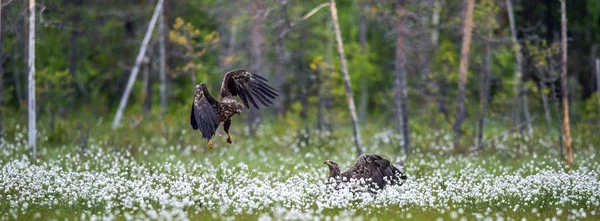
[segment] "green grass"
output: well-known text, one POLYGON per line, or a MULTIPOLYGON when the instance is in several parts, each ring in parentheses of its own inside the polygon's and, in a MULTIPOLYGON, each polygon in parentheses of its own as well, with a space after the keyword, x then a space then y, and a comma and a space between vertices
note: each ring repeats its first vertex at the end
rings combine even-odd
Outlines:
MULTIPOLYGON (((0 219, 52 219, 87 220, 100 217, 117 219, 154 218, 224 219, 251 220, 271 218, 276 219, 361 219, 395 220, 404 219, 424 220, 465 218, 469 220, 492 218, 539 220, 548 218, 596 220, 600 218, 600 188, 598 146, 600 141, 588 127, 574 125, 575 165, 567 169, 559 156, 557 141, 551 132, 538 131, 531 137, 524 137, 516 132, 478 152, 456 153, 451 148, 451 137, 447 131, 422 128, 413 134, 414 154, 407 157, 399 149, 399 138, 395 133, 376 124, 363 127, 364 152, 379 154, 392 160, 403 159, 409 179, 404 185, 387 188, 376 196, 327 191, 324 184, 327 173, 323 160, 332 159, 340 162, 343 170, 351 166, 356 157, 349 127, 336 128, 332 133, 310 131, 308 140, 302 139, 295 124, 263 123, 254 137, 244 132, 241 120, 236 121, 232 130, 234 144, 225 143, 226 136, 216 136, 213 151, 205 151, 206 141, 177 118, 148 119, 139 124, 128 119, 120 129, 113 131, 105 121, 93 121, 79 128, 75 126, 82 116, 58 122, 54 130, 43 129, 40 135, 40 157, 33 162, 29 160, 25 137, 26 132, 19 118, 9 119, 0 152, 0 219), (84 139, 85 131, 89 131, 89 140, 84 139)), ((490 128, 488 139, 503 128, 490 128)))

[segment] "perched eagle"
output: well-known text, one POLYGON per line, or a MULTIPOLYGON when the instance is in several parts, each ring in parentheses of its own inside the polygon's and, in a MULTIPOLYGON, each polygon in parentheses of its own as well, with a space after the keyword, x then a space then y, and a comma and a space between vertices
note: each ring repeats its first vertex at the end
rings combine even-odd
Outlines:
POLYGON ((243 111, 244 107, 249 108, 251 104, 254 108, 259 109, 258 103, 267 106, 273 104, 273 100, 278 96, 278 91, 267 84, 267 80, 261 76, 244 70, 234 70, 225 74, 220 91, 221 101, 218 101, 211 96, 204 82, 195 86, 195 95, 191 110, 190 123, 194 130, 198 130, 202 133, 202 137, 209 140, 207 146, 208 149, 212 149, 212 138, 216 133, 219 124, 223 123, 224 129, 228 136, 227 142, 232 144, 232 137, 229 133, 229 129, 231 124, 231 119, 234 114, 239 114, 243 111), (243 103, 243 105, 235 100, 234 96, 239 96, 243 103))
POLYGON ((343 173, 340 172, 340 168, 338 163, 334 161, 328 160, 325 161, 329 168, 328 183, 332 181, 336 183, 348 182, 352 179, 358 180, 362 179, 366 180, 366 184, 371 185, 375 184, 378 188, 382 189, 385 185, 389 183, 393 185, 399 184, 403 181, 407 179, 406 175, 393 165, 386 159, 378 155, 368 154, 363 154, 358 159, 352 168, 343 173))

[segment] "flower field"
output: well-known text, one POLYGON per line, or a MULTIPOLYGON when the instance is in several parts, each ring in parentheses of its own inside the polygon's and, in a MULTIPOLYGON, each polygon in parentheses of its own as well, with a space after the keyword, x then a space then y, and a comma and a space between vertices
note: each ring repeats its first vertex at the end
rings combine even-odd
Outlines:
MULTIPOLYGON (((328 169, 322 162, 327 159, 337 160, 344 170, 353 164, 356 156, 352 151, 352 139, 319 139, 319 133, 311 136, 323 141, 312 147, 290 135, 267 136, 269 128, 265 127, 254 139, 239 138, 233 145, 226 144, 223 137, 216 137, 214 150, 207 152, 203 150, 204 140, 192 145, 169 145, 170 141, 159 138, 143 140, 133 149, 110 147, 110 142, 91 138, 87 149, 81 150, 77 146, 58 148, 42 148, 40 158, 34 163, 28 159, 26 141, 15 136, 15 141, 3 141, 0 150, 0 220, 47 220, 51 219, 88 220, 139 219, 178 220, 216 219, 221 220, 374 220, 399 220, 409 219, 424 220, 600 220, 600 165, 593 147, 578 149, 575 156, 576 165, 566 169, 553 151, 542 154, 525 150, 505 150, 500 154, 451 154, 441 142, 425 151, 418 151, 404 160, 404 170, 409 178, 402 186, 388 186, 374 194, 367 191, 352 193, 348 189, 334 190, 325 184, 328 169)), ((396 138, 388 130, 374 133, 366 150, 394 160, 392 144, 396 138)), ((499 151, 506 147, 497 144, 494 149, 499 151)), ((537 142, 540 148, 550 144, 537 142)), ((510 136, 504 143, 512 142, 510 136)))

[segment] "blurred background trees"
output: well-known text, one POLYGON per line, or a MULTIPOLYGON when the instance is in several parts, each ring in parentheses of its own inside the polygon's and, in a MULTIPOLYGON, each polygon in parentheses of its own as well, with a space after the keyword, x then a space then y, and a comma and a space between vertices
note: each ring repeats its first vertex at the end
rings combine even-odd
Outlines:
MULTIPOLYGON (((481 149, 494 134, 487 134, 485 125, 531 133, 539 128, 561 134, 562 115, 560 98, 564 93, 569 96, 571 124, 598 128, 600 120, 595 61, 600 54, 597 50, 600 39, 600 0, 566 1, 568 56, 566 87, 560 87, 560 67, 561 14, 559 1, 474 1, 472 20, 472 40, 467 58, 460 57, 467 1, 417 0, 392 1, 386 0, 336 1, 350 81, 360 124, 394 128, 400 134, 406 134, 398 146, 407 152, 424 144, 411 144, 410 137, 434 130, 454 131, 462 136, 458 149, 465 149, 475 144, 481 149), (464 72, 459 74, 459 66, 468 58, 464 72), (545 117, 544 121, 535 120, 537 115, 545 117)), ((124 124, 135 127, 142 119, 177 119, 174 126, 185 127, 194 84, 205 81, 215 95, 224 73, 232 69, 247 69, 267 77, 282 94, 274 108, 260 114, 253 112, 245 114, 248 135, 252 134, 261 123, 275 119, 298 131, 298 135, 310 143, 309 131, 328 131, 351 126, 344 81, 334 33, 334 25, 326 1, 301 0, 220 1, 165 0, 163 16, 153 34, 140 65, 140 74, 135 80, 129 102, 124 112, 124 124)), ((54 130, 59 121, 83 115, 94 120, 110 119, 114 116, 156 4, 156 0, 74 0, 37 1, 36 30, 37 112, 42 130, 54 130)), ((27 105, 28 6, 25 0, 2 0, 0 51, 0 119, 23 116, 27 105)))

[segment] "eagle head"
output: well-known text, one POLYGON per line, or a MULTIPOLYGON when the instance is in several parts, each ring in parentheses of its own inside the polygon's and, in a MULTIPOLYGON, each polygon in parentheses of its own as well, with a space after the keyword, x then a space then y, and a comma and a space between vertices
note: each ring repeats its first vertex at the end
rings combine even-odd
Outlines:
POLYGON ((334 161, 330 160, 326 160, 324 163, 328 165, 329 169, 329 177, 335 177, 340 175, 340 168, 338 163, 334 161))
POLYGON ((244 106, 244 105, 240 103, 236 103, 235 108, 235 110, 238 115, 241 114, 242 110, 243 112, 244 106))

